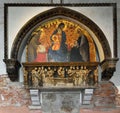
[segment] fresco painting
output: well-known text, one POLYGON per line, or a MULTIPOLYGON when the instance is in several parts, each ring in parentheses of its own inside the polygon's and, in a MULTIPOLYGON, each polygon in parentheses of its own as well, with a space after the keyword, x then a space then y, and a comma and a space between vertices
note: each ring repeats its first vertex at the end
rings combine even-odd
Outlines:
POLYGON ((35 28, 32 32, 30 36, 30 40, 27 47, 27 58, 28 62, 95 62, 96 60, 96 52, 94 42, 91 36, 87 30, 81 25, 73 21, 67 19, 61 18, 56 18, 43 23, 35 28))

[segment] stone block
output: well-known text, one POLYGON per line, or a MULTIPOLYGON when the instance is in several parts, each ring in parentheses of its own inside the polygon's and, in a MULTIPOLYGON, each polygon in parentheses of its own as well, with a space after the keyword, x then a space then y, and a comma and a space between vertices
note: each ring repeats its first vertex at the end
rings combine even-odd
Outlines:
POLYGON ((42 99, 43 97, 42 101, 43 100, 42 104, 42 108, 41 108, 43 113, 79 113, 80 105, 79 101, 80 95, 80 93, 68 92, 55 92, 53 93, 49 92, 45 92, 47 93, 42 93, 42 99))

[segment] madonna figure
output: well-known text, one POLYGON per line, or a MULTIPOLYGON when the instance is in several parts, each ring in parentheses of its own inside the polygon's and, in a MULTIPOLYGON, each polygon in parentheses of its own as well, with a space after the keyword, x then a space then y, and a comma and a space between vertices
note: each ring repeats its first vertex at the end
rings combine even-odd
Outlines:
POLYGON ((64 31, 63 30, 65 26, 64 23, 60 23, 57 28, 53 33, 51 37, 50 36, 51 44, 51 45, 48 51, 48 61, 51 62, 64 62, 68 61, 67 54, 67 50, 66 39, 66 35, 64 31))

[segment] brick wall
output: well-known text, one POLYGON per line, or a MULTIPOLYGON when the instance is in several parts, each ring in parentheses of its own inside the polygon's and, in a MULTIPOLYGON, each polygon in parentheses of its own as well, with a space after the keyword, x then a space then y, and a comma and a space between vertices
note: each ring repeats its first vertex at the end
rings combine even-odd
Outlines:
MULTIPOLYGON (((31 104, 30 98, 29 91, 25 89, 24 88, 23 84, 18 82, 11 82, 8 77, 7 75, 1 75, 0 78, 0 113, 14 113, 12 112, 18 113, 22 113, 24 111, 26 113, 41 113, 41 110, 31 110, 27 107, 31 104)), ((91 108, 84 107, 86 108, 84 108, 80 107, 80 113, 120 113, 120 108, 119 110, 120 104, 120 94, 118 94, 118 90, 117 89, 112 82, 106 81, 108 82, 102 81, 104 82, 100 82, 97 88, 95 89, 91 103, 93 103, 93 107, 91 108)), ((62 113, 68 113, 66 112, 59 112, 62 113)), ((43 111, 42 113, 44 113, 43 111)))
POLYGON ((107 81, 104 81, 100 82, 98 86, 95 90, 94 92, 93 99, 94 107, 103 109, 114 108, 116 107, 116 97, 118 93, 118 90, 117 89, 112 82, 107 81))

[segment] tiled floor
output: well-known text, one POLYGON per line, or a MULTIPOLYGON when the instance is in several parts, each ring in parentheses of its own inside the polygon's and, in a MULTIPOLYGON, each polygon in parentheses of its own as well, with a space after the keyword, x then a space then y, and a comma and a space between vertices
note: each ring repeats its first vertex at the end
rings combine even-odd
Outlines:
POLYGON ((120 109, 114 109, 110 110, 109 108, 105 110, 101 110, 89 109, 82 109, 81 108, 80 113, 120 113, 120 109))
POLYGON ((42 113, 41 110, 29 110, 29 108, 25 106, 21 107, 0 107, 0 113, 42 113))
MULTIPOLYGON (((26 106, 21 106, 23 107, 0 107, 0 113, 42 113, 41 110, 28 110, 30 109, 26 106)), ((120 113, 120 109, 115 109, 109 110, 111 109, 106 110, 102 110, 90 109, 80 109, 80 113, 120 113)))

